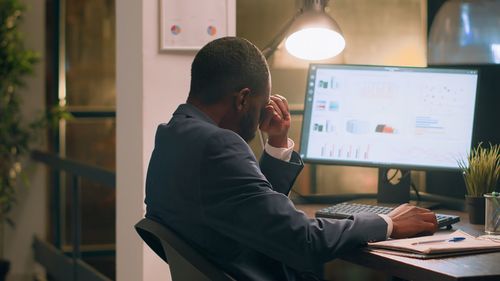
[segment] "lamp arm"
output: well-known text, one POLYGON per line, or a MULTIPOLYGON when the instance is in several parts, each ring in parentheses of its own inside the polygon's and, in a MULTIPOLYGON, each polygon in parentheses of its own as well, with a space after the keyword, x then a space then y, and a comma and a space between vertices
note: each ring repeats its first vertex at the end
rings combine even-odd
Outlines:
MULTIPOLYGON (((284 25, 273 39, 263 48, 262 53, 267 60, 273 53, 274 53, 281 42, 283 40, 286 33, 289 28, 297 18, 299 16, 303 13, 303 9, 301 8, 302 9, 298 9, 294 16, 284 25)), ((264 151, 265 143, 265 138, 264 133, 260 130, 258 130, 259 138, 262 151, 264 151)))
MULTIPOLYGON (((267 60, 276 50, 279 44, 283 39, 284 35, 285 37, 286 32, 299 15, 301 15, 303 11, 302 7, 301 9, 298 9, 294 16, 287 22, 286 23, 272 40, 263 48, 262 53, 267 60)), ((265 143, 265 137, 263 132, 259 130, 258 129, 259 138, 262 151, 264 151, 265 143)))
POLYGON ((297 18, 297 17, 303 13, 303 9, 301 8, 302 9, 298 9, 294 16, 284 25, 273 39, 263 48, 262 53, 267 60, 276 50, 278 46, 284 38, 284 37, 286 33, 289 28, 297 18))

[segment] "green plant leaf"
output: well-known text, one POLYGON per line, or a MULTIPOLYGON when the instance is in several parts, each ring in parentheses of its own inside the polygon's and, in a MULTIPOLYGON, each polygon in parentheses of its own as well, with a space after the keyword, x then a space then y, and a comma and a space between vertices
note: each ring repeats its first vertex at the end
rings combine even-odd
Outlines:
POLYGON ((497 187, 500 176, 500 145, 496 144, 496 145, 489 144, 489 147, 483 147, 483 143, 479 143, 477 147, 473 148, 466 158, 468 159, 459 159, 458 164, 463 173, 463 177, 465 182, 468 194, 472 196, 481 196, 487 193, 493 192, 497 187))
POLYGON ((24 85, 24 78, 33 72, 34 66, 39 60, 39 56, 36 52, 26 49, 24 45, 24 39, 18 28, 23 19, 25 7, 19 0, 0 0, 0 225, 6 222, 13 225, 13 221, 7 216, 16 202, 16 191, 17 177, 24 181, 25 176, 19 165, 20 159, 29 152, 29 148, 37 132, 22 118, 21 109, 23 98, 18 89, 24 85))

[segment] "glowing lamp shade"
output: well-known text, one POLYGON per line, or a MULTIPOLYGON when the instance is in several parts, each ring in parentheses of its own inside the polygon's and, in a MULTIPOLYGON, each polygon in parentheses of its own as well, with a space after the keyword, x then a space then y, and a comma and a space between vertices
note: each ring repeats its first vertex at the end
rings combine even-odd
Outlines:
POLYGON ((297 58, 308 61, 326 60, 335 57, 344 50, 346 43, 341 30, 337 23, 325 10, 328 0, 303 0, 303 7, 299 9, 292 19, 285 25, 275 37, 263 50, 264 57, 269 58, 278 48, 278 46, 284 46, 288 53, 297 58))
POLYGON ((305 28, 293 33, 286 39, 285 46, 288 52, 292 55, 301 59, 308 60, 324 60, 338 55, 345 47, 345 40, 341 34, 331 29, 323 28, 305 28))

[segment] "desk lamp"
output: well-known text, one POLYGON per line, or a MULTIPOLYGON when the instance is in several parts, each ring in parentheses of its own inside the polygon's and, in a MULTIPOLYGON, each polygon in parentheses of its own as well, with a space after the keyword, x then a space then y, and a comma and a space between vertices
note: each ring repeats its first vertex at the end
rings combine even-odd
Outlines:
POLYGON ((325 10, 329 0, 304 0, 302 8, 298 10, 294 16, 290 19, 267 46, 262 51, 265 57, 268 58, 275 52, 282 41, 285 40, 285 48, 291 55, 304 60, 321 60, 331 58, 339 54, 345 48, 345 40, 339 27, 335 20, 328 15, 325 10))
MULTIPOLYGON (((283 27, 266 47, 261 51, 267 60, 278 48, 283 41, 286 49, 293 56, 303 60, 311 60, 311 61, 328 59, 334 57, 342 52, 345 47, 345 41, 340 28, 334 19, 327 14, 325 10, 329 0, 303 0, 303 5, 287 23, 283 27)), ((261 144, 263 149, 265 144, 263 133, 259 131, 261 144)))

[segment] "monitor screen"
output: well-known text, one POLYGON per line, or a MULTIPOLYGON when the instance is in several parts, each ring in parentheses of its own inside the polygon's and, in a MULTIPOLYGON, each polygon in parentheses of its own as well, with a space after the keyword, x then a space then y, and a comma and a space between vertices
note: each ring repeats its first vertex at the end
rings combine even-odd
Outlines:
POLYGON ((439 169, 454 170, 458 169, 457 160, 465 157, 471 148, 478 70, 396 67, 311 64, 308 74, 300 152, 305 161, 317 163, 415 169, 439 169))

